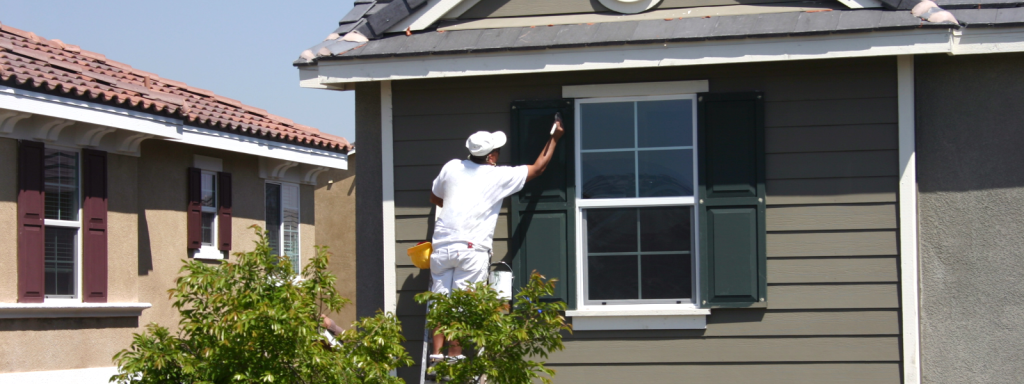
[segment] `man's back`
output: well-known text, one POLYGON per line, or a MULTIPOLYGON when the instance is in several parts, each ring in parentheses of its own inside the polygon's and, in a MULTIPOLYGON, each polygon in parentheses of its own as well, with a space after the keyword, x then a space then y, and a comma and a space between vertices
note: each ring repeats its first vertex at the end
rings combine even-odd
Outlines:
POLYGON ((433 184, 432 193, 444 200, 443 211, 435 226, 433 241, 435 249, 454 242, 469 242, 490 250, 497 218, 502 200, 522 189, 527 177, 528 171, 526 166, 509 167, 503 166, 481 165, 468 160, 452 160, 445 165, 433 184))

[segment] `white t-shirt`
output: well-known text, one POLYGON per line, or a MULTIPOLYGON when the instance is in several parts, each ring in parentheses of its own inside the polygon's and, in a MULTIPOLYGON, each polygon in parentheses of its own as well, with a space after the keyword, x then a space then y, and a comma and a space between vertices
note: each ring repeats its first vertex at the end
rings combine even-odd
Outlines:
POLYGON ((442 169, 439 175, 433 182, 432 190, 433 194, 443 199, 443 207, 441 215, 436 222, 432 241, 433 247, 437 249, 456 242, 472 242, 475 248, 491 249, 493 235, 501 205, 503 199, 521 190, 525 183, 528 173, 528 167, 524 165, 515 167, 483 165, 477 164, 469 160, 450 160, 442 169))

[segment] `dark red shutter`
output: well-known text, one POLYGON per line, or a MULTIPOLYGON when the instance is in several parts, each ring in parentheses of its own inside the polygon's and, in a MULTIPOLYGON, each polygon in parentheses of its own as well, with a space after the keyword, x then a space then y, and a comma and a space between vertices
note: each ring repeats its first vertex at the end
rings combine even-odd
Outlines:
POLYGON ((83 217, 83 263, 82 267, 83 275, 83 302, 96 303, 107 303, 108 271, 108 224, 107 220, 108 202, 107 154, 103 151, 82 149, 82 175, 83 203, 82 207, 83 217))
POLYGON ((188 249, 200 249, 202 245, 202 239, 201 184, 201 170, 197 168, 188 168, 188 195, 187 218, 187 235, 188 249))
POLYGON ((20 141, 19 152, 18 237, 18 301, 22 303, 42 303, 44 299, 45 268, 44 241, 45 200, 44 195, 44 147, 42 143, 29 141, 20 141))
POLYGON ((230 251, 232 240, 232 181, 230 173, 222 172, 218 172, 218 199, 219 203, 218 212, 218 249, 222 251, 230 251))

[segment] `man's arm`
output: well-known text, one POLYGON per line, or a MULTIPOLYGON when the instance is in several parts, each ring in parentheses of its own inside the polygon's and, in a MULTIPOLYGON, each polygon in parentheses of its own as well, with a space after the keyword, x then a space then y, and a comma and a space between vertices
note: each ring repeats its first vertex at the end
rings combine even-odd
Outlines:
POLYGON ((443 199, 437 196, 432 192, 431 191, 430 201, 431 203, 443 208, 443 199))
POLYGON ((556 128, 550 139, 546 143, 544 148, 536 160, 532 165, 528 165, 528 173, 526 181, 529 181, 543 174, 552 157, 558 142, 565 132, 563 128, 560 120, 556 120, 556 128))

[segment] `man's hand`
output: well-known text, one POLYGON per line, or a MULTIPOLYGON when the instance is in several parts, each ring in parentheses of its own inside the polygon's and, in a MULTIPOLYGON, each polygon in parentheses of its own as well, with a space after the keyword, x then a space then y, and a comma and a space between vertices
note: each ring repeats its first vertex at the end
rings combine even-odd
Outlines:
POLYGON ((551 134, 551 138, 547 142, 536 160, 532 165, 528 165, 528 169, 527 182, 541 175, 545 170, 551 159, 558 142, 565 133, 560 116, 556 113, 554 130, 551 134))
POLYGON ((320 316, 322 321, 321 325, 332 333, 336 335, 342 333, 343 331, 333 320, 325 315, 321 314, 320 316))
POLYGON ((555 122, 555 126, 556 126, 553 134, 552 135, 553 138, 557 141, 561 139, 565 132, 565 130, 563 127, 561 119, 557 119, 555 122))

